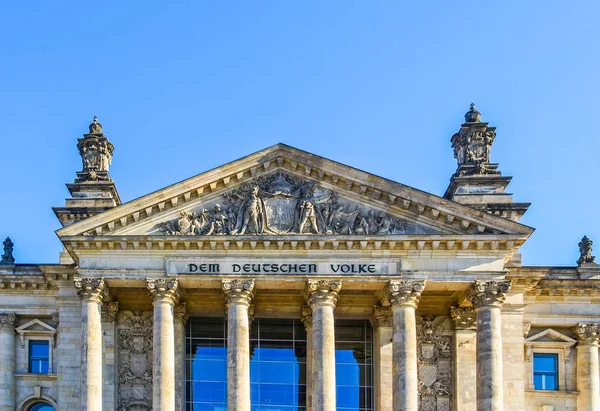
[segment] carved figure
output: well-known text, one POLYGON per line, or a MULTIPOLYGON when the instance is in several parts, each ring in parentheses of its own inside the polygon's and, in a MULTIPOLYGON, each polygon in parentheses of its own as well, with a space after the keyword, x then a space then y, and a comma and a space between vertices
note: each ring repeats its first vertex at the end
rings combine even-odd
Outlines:
POLYGON ((595 263, 595 256, 592 255, 593 247, 593 241, 586 236, 584 236, 578 245, 580 252, 580 256, 576 263, 580 266, 586 263, 595 263))
POLYGON ((366 235, 370 234, 369 228, 369 224, 366 217, 361 213, 358 213, 354 222, 353 233, 357 235, 366 235))
POLYGON ((319 229, 317 223, 316 215, 314 206, 311 202, 304 200, 301 205, 301 218, 298 230, 298 234, 302 234, 307 223, 309 223, 314 233, 320 234, 319 229))
POLYGON ((210 220, 210 225, 206 235, 216 234, 217 235, 222 235, 229 234, 228 225, 228 220, 229 218, 226 213, 221 210, 220 204, 216 204, 215 209, 210 220))
POLYGON ((0 264, 5 265, 10 265, 14 264, 15 260, 14 256, 13 255, 14 244, 8 236, 4 241, 3 244, 3 253, 2 258, 0 262, 0 264))
POLYGON ((258 196, 259 190, 259 186, 253 186, 250 196, 243 211, 241 222, 241 226, 238 231, 236 227, 235 233, 242 235, 249 229, 249 233, 258 234, 262 234, 266 226, 266 222, 264 209, 264 205, 260 197, 258 196))

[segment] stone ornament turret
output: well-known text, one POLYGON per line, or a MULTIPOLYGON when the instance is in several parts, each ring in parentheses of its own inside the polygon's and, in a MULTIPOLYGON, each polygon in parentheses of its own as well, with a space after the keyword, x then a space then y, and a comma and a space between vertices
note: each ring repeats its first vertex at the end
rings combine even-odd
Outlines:
POLYGON ((77 290, 79 296, 82 301, 90 301, 98 303, 102 303, 105 298, 107 297, 109 292, 108 287, 105 283, 104 278, 75 278, 74 283, 77 290))
POLYGON ((593 250, 592 245, 593 247, 593 241, 586 236, 584 236, 578 245, 580 252, 580 256, 577 262, 578 266, 580 267, 585 264, 595 264, 595 256, 592 255, 593 250))
POLYGON ((78 139, 77 147, 79 151, 82 161, 82 171, 78 173, 76 182, 93 181, 111 181, 110 177, 108 173, 112 158, 114 147, 103 133, 102 126, 98 121, 97 115, 89 126, 89 133, 84 134, 83 138, 78 139))
POLYGON ((409 306, 416 309, 421 298, 421 294, 425 288, 425 280, 390 280, 384 290, 384 295, 392 307, 399 306, 409 306))
POLYGON ((3 252, 2 257, 0 261, 0 265, 14 265, 15 261, 15 259, 13 255, 14 248, 14 244, 11 240, 9 236, 4 240, 3 245, 3 252))
POLYGON ((502 308, 506 298, 506 293, 510 291, 512 285, 511 281, 490 281, 486 282, 476 281, 471 287, 467 295, 468 298, 476 308, 489 307, 495 307, 502 308))
POLYGON ((600 328, 598 324, 591 323, 593 324, 578 323, 573 329, 574 333, 576 334, 579 345, 593 345, 597 346, 600 341, 600 328))

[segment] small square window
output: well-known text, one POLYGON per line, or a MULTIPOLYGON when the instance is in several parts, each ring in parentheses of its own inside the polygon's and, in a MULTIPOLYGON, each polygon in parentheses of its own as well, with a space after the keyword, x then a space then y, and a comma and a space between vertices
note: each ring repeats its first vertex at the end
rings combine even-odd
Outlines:
POLYGON ((534 390, 558 390, 558 354, 543 354, 533 353, 533 370, 534 390))
POLYGON ((49 341, 29 340, 29 372, 32 373, 43 374, 47 374, 49 370, 49 341))

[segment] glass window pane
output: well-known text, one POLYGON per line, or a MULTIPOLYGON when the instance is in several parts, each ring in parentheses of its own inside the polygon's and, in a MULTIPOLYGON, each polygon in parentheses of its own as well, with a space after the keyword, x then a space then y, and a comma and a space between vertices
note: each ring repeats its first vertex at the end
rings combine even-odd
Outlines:
POLYGON ((534 372, 557 372, 558 354, 534 354, 534 372))

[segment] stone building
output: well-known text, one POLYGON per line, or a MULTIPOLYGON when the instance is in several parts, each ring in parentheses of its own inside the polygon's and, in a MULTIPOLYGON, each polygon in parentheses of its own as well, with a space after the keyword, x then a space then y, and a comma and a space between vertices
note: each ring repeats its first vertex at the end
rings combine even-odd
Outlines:
POLYGON ((489 158, 496 133, 472 106, 451 142, 459 166, 442 198, 294 148, 279 144, 124 204, 109 173, 113 149, 96 118, 78 143, 83 168, 68 188, 71 197, 53 210, 63 227, 56 232, 64 246, 58 264, 23 264, 14 262, 12 241, 6 239, 0 267, 0 410, 133 410, 332 411, 336 410, 453 411, 583 411, 600 410, 598 348, 600 266, 594 263, 591 240, 584 237, 579 245, 582 256, 574 267, 523 267, 518 250, 534 230, 518 222, 530 204, 515 202, 506 188, 510 181, 489 158))

